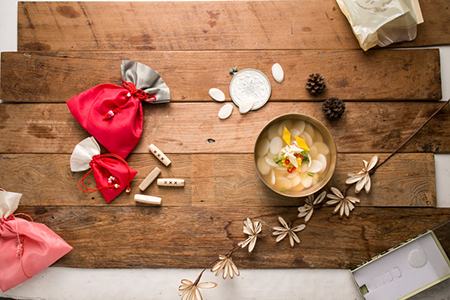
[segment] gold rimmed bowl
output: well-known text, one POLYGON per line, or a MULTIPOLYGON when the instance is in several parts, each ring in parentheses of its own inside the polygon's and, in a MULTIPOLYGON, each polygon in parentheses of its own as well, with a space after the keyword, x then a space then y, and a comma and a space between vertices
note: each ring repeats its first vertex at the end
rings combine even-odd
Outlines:
POLYGON ((254 161, 258 175, 268 188, 276 193, 288 197, 304 197, 315 193, 323 188, 333 176, 337 161, 337 151, 335 142, 330 132, 320 121, 310 116, 297 113, 291 113, 277 117, 269 122, 261 131, 256 140, 254 150, 254 161))

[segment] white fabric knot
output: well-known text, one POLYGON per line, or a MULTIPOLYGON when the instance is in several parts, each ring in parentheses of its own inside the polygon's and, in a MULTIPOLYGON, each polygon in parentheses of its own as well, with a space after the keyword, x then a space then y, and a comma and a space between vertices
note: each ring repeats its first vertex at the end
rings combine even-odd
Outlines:
POLYGON ((2 191, 0 191, 0 217, 5 219, 12 215, 18 207, 22 194, 18 193, 2 191))
POLYGON ((91 165, 89 165, 92 160, 93 156, 98 155, 101 153, 100 147, 94 137, 89 137, 77 144, 71 156, 70 161, 71 171, 74 172, 84 171, 89 169, 91 165))

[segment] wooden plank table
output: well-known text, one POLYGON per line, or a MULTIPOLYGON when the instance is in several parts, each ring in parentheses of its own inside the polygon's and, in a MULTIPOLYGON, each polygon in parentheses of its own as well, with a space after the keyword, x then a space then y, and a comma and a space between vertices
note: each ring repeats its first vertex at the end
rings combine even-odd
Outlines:
MULTIPOLYGON (((374 49, 365 53, 360 50, 347 22, 333 0, 321 1, 207 2, 169 2, 129 3, 125 2, 41 3, 24 2, 19 4, 18 53, 1 53, 1 99, 9 102, 0 104, 0 184, 7 190, 24 193, 19 210, 48 226, 73 246, 74 250, 57 262, 57 266, 88 268, 191 268, 204 267, 245 238, 242 232, 243 221, 248 217, 263 222, 263 234, 270 234, 279 216, 292 220, 305 199, 287 199, 272 192, 259 180, 253 162, 253 147, 257 134, 269 120, 284 113, 297 112, 313 116, 325 124, 334 136, 338 150, 338 166, 330 185, 343 188, 347 172, 359 171, 363 160, 377 154, 382 160, 392 152, 440 106, 441 91, 439 50, 430 49, 396 50, 374 49), (130 166, 139 172, 132 182, 132 195, 122 195, 107 205, 99 192, 86 194, 78 190, 77 184, 84 174, 72 173, 69 167, 70 154, 77 143, 89 135, 72 117, 65 102, 76 94, 101 83, 119 83, 121 59, 137 60, 157 70, 171 89, 171 104, 144 105, 144 130, 142 139, 128 159, 130 166), (227 70, 235 66, 240 69, 256 68, 268 75, 273 89, 270 101, 260 110, 241 116, 236 110, 228 120, 221 120, 216 116, 221 105, 209 99, 208 89, 217 87, 227 92, 231 77, 227 70), (138 189, 138 185, 155 166, 161 167, 164 177, 180 177, 186 180, 185 188, 173 190, 152 185, 145 193, 163 198, 163 207, 151 207, 134 203, 132 196, 138 189), (328 121, 321 112, 322 100, 334 95, 346 101, 346 112, 340 120, 328 121), (327 88, 324 94, 313 98, 304 88, 304 81, 311 72, 319 72, 327 78, 327 88), (156 144, 172 159, 172 166, 166 169, 146 149, 150 143, 156 144), (274 62, 281 63, 286 73, 285 81, 278 85, 269 74, 274 62), (136 12, 152 11, 152 18, 136 12)), ((447 106, 397 154, 373 176, 373 192, 361 195, 361 203, 347 220, 332 215, 332 207, 318 210, 300 236, 302 243, 291 250, 286 241, 277 244, 271 235, 259 240, 255 252, 237 251, 233 257, 239 268, 350 268, 409 238, 450 219, 450 209, 437 209, 433 153, 450 153, 450 115, 447 106)), ((421 1, 424 16, 435 16, 420 26, 418 39, 402 46, 423 46, 449 43, 448 1, 421 1)), ((90 177, 85 184, 95 185, 90 177)))

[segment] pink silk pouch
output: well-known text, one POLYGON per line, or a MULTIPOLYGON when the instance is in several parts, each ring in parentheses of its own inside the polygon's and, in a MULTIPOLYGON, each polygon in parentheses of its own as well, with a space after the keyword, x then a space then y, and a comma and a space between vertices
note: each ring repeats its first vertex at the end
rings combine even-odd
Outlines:
POLYGON ((8 192, 0 190, 0 289, 4 292, 14 287, 35 275, 48 267, 70 251, 73 248, 46 226, 42 224, 20 218, 17 216, 27 216, 23 214, 12 214, 17 207, 20 200, 21 194, 8 192))

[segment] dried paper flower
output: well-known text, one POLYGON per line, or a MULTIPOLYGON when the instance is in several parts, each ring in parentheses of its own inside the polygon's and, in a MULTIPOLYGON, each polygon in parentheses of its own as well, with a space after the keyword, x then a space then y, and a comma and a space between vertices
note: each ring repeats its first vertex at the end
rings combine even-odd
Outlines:
POLYGON ((211 282, 206 282, 194 284, 190 280, 184 279, 180 281, 183 284, 179 286, 179 296, 182 296, 181 300, 201 300, 203 299, 201 293, 200 294, 199 288, 208 289, 213 288, 217 286, 217 283, 211 282))
POLYGON ((238 269, 232 260, 232 258, 223 255, 219 255, 219 261, 212 267, 211 272, 216 272, 215 276, 218 276, 223 269, 223 280, 224 278, 225 280, 228 275, 232 280, 234 277, 234 273, 237 276, 241 275, 238 269))
POLYGON ((248 244, 249 245, 248 250, 248 252, 252 252, 255 246, 257 238, 257 234, 261 232, 262 228, 262 224, 259 221, 253 222, 248 218, 247 219, 244 223, 243 232, 249 236, 246 240, 239 243, 238 244, 241 248, 245 248, 248 244))
POLYGON ((367 194, 368 192, 369 194, 371 187, 371 181, 369 172, 375 167, 378 161, 378 156, 373 156, 369 163, 365 160, 363 159, 364 166, 362 170, 357 173, 352 173, 347 175, 351 177, 346 180, 346 184, 352 184, 356 182, 355 191, 355 193, 359 193, 364 187, 367 194))
POLYGON ((278 219, 279 221, 283 227, 277 226, 273 227, 274 230, 273 235, 278 235, 277 239, 276 237, 276 242, 278 242, 285 238, 287 236, 289 236, 289 240, 291 247, 294 247, 294 241, 298 243, 300 243, 300 239, 299 238, 295 232, 298 232, 303 230, 306 226, 307 225, 303 224, 297 226, 291 229, 283 218, 279 216, 278 219))
POLYGON ((333 205, 337 204, 333 212, 333 214, 335 214, 339 211, 340 218, 342 218, 344 214, 348 217, 349 217, 350 212, 355 208, 354 204, 359 202, 361 201, 357 198, 348 196, 344 197, 343 195, 337 188, 331 187, 333 194, 327 194, 327 198, 332 199, 326 202, 327 205, 333 205))
POLYGON ((305 218, 304 220, 306 224, 310 219, 314 211, 314 206, 319 204, 324 200, 326 195, 326 191, 324 191, 315 199, 314 200, 314 195, 309 195, 305 201, 305 202, 304 206, 299 207, 298 210, 299 211, 298 218, 306 217, 305 218))

